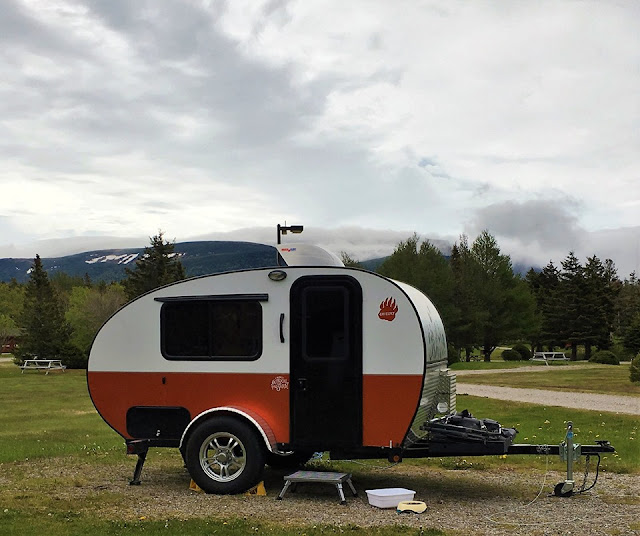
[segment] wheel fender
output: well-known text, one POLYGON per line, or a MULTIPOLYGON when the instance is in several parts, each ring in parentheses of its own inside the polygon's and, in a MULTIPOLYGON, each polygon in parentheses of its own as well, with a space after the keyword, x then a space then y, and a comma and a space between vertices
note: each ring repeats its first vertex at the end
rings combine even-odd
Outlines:
POLYGON ((184 431, 181 438, 179 447, 181 452, 186 445, 189 435, 197 426, 201 422, 212 416, 219 415, 237 415, 254 426, 260 434, 269 452, 277 451, 275 435, 266 420, 253 411, 245 408, 233 406, 226 406, 209 409, 196 416, 189 424, 184 431))

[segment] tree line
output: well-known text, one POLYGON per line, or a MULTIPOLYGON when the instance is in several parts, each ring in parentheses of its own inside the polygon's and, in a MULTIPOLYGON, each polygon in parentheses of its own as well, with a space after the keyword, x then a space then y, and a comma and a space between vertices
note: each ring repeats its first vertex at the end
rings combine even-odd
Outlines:
POLYGON ((153 289, 185 278, 185 271, 178 257, 174 256, 175 244, 164 240, 162 232, 150 239, 151 244, 137 261, 133 270, 127 269, 124 281, 107 284, 103 281, 94 284, 88 276, 78 277, 59 272, 50 277, 44 269, 40 257, 36 255, 26 284, 0 282, 0 346, 17 337, 19 343, 13 352, 17 361, 35 357, 43 359, 61 359, 68 368, 86 368, 89 350, 95 335, 105 321, 125 303, 153 289))
MULTIPOLYGON (((439 249, 427 241, 421 242, 416 235, 400 243, 378 269, 381 274, 411 284, 428 295, 440 312, 450 345, 450 360, 461 358, 468 360, 474 349, 479 347, 486 362, 490 360, 492 352, 501 344, 527 343, 534 351, 561 349, 570 351, 571 359, 579 359, 578 348, 584 348, 584 359, 590 359, 593 349, 608 350, 613 348, 627 358, 635 356, 640 350, 640 282, 634 273, 622 281, 617 275, 616 267, 611 259, 601 261, 595 254, 582 265, 573 252, 569 253, 558 268, 551 261, 539 272, 531 269, 524 278, 513 271, 510 257, 502 253, 495 238, 486 229, 471 244, 464 235, 453 245, 450 257, 446 258, 439 249)), ((347 255, 346 262, 356 263, 347 255)))
MULTIPOLYGON (((408 283, 427 294, 439 311, 444 323, 450 348, 450 361, 469 359, 475 349, 480 349, 485 361, 490 361, 493 351, 500 345, 525 342, 534 350, 570 349, 572 359, 579 359, 578 347, 584 348, 584 357, 588 359, 593 349, 604 350, 613 348, 629 357, 640 352, 640 282, 634 273, 622 281, 617 275, 613 261, 589 257, 583 265, 571 251, 557 268, 551 261, 539 273, 531 269, 524 278, 513 271, 510 257, 502 253, 496 239, 487 231, 483 231, 471 244, 464 234, 453 246, 450 257, 445 257, 437 247, 415 235, 399 243, 392 254, 376 269, 380 274, 408 283)), ((0 345, 17 336, 20 343, 14 352, 17 360, 33 357, 62 359, 68 367, 85 367, 93 338, 103 323, 126 302, 157 287, 185 278, 185 270, 174 251, 175 244, 165 240, 159 231, 121 282, 107 284, 103 282, 93 283, 89 277, 73 277, 61 272, 49 277, 37 255, 26 284, 0 282, 0 345)), ((358 262, 343 252, 344 265, 358 266, 358 262)))

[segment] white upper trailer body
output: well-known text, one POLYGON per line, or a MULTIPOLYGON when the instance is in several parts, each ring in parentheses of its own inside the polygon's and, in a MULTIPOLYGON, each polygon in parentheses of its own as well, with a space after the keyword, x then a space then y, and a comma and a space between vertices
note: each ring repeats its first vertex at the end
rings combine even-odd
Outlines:
POLYGON ((367 271, 339 266, 340 260, 320 249, 297 247, 279 249, 287 263, 326 262, 331 266, 278 266, 197 277, 160 288, 133 300, 108 320, 96 336, 89 356, 88 387, 99 414, 129 443, 144 441, 147 446, 175 446, 181 449, 194 480, 206 491, 235 493, 254 485, 265 462, 274 463, 285 454, 320 451, 366 457, 400 454, 426 434, 422 425, 437 414, 455 412, 455 376, 447 371, 447 347, 442 322, 430 299, 413 287, 367 271))

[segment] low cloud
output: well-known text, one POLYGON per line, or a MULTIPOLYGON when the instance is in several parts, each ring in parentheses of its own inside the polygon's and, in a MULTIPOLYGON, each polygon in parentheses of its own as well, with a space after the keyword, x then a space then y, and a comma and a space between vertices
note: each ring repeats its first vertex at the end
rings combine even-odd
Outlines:
POLYGON ((558 250, 574 249, 580 247, 585 231, 578 225, 578 219, 569 209, 571 202, 550 200, 533 200, 519 203, 510 201, 494 204, 478 209, 466 228, 466 232, 471 235, 476 235, 485 229, 489 229, 494 235, 510 240, 515 240, 527 247, 558 250))
POLYGON ((509 254, 514 261, 541 267, 552 261, 558 266, 571 250, 584 262, 586 258, 595 255, 602 260, 609 258, 613 260, 617 267, 619 276, 623 278, 632 272, 638 270, 640 258, 640 227, 623 227, 615 229, 588 231, 578 223, 578 217, 574 212, 577 207, 575 201, 566 200, 534 200, 520 203, 514 202, 497 203, 477 210, 465 228, 471 240, 484 229, 488 230, 497 240, 502 251, 509 254))

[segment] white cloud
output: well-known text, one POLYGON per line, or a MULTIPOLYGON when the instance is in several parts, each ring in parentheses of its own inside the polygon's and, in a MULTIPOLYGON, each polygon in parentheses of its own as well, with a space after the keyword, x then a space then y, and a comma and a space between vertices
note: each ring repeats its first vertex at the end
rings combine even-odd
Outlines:
MULTIPOLYGON (((637 205, 640 200, 639 31, 640 4, 619 2, 421 2, 276 0, 219 2, 173 1, 6 1, 0 21, 0 193, 18 203, 0 204, 1 245, 45 238, 91 235, 136 236, 154 234, 160 227, 172 235, 188 236, 277 223, 289 217, 313 228, 365 227, 378 231, 409 229, 427 236, 454 236, 497 214, 494 207, 571 199, 572 234, 558 234, 553 244, 566 251, 572 241, 592 240, 600 230, 638 226, 637 205)), ((544 220, 526 227, 515 226, 523 233, 546 232, 544 220)), ((525 243, 512 233, 505 240, 525 243)), ((547 254, 548 242, 537 253, 547 254)))

